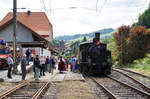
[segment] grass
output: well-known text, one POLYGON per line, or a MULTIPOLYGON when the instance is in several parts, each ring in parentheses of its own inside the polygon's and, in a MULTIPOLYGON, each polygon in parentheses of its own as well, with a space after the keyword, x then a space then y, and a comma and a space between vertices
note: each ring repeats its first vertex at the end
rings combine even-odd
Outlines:
POLYGON ((147 54, 147 57, 146 57, 142 59, 136 60, 132 63, 134 64, 129 65, 127 68, 127 69, 132 70, 136 72, 138 72, 144 74, 148 76, 150 76, 150 54, 147 54))
POLYGON ((135 64, 133 65, 133 64, 128 67, 126 69, 134 71, 145 75, 150 76, 150 64, 135 64))

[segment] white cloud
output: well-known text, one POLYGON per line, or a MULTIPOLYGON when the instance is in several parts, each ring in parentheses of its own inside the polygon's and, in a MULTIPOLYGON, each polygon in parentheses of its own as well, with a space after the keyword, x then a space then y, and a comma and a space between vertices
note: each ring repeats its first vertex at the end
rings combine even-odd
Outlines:
MULTIPOLYGON (((50 15, 50 19, 53 25, 54 31, 54 36, 63 35, 69 35, 78 33, 82 33, 95 31, 100 29, 109 27, 116 28, 123 24, 129 25, 133 23, 137 18, 140 12, 141 14, 148 6, 148 2, 149 4, 150 0, 99 0, 97 8, 98 11, 96 12, 96 2, 98 0, 44 0, 45 4, 46 7, 48 11, 48 15, 50 15), (75 9, 66 9, 70 7, 78 7, 75 9), (102 6, 103 6, 103 8, 99 14, 99 12, 102 6), (104 2, 107 1, 106 3, 104 2)), ((17 0, 18 2, 18 7, 22 7, 31 8, 31 11, 40 11, 43 7, 41 2, 40 1, 42 0, 17 0), (33 10, 36 9, 38 10, 33 10)), ((0 1, 0 19, 9 11, 11 11, 12 7, 12 0, 5 0, 4 2, 0 1)), ((23 10, 19 10, 17 11, 21 11, 23 10)))

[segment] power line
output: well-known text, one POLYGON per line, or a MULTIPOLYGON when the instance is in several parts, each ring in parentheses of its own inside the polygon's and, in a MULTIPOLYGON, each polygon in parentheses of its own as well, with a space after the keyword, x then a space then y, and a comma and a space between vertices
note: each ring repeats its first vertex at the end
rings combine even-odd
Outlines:
POLYGON ((48 11, 45 4, 44 0, 40 0, 43 6, 44 11, 47 12, 48 12, 48 11))
MULTIPOLYGON (((51 17, 51 12, 52 8, 51 10, 51 4, 50 0, 49 1, 49 9, 47 9, 45 4, 44 0, 41 0, 41 4, 42 4, 44 10, 48 16, 50 21, 50 23, 52 19, 50 19, 51 17), (49 11, 50 9, 50 13, 49 11)), ((59 32, 56 33, 61 34, 59 32)))
POLYGON ((97 0, 96 3, 96 13, 98 9, 98 4, 99 0, 97 0))
POLYGON ((105 0, 103 4, 98 12, 101 13, 101 12, 107 1, 108 0, 105 0))

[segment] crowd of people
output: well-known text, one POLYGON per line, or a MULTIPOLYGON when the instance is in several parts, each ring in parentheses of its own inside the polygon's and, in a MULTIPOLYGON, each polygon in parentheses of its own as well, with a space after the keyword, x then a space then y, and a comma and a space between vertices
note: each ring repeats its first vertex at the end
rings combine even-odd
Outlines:
MULTIPOLYGON (((70 68, 72 72, 76 72, 77 70, 77 59, 74 57, 70 58, 72 59, 67 58, 65 59, 61 56, 60 56, 58 61, 54 56, 48 56, 40 55, 42 56, 37 55, 34 57, 35 56, 31 56, 31 54, 29 50, 27 49, 26 53, 22 56, 21 63, 22 79, 23 80, 25 80, 26 76, 26 65, 29 65, 29 62, 32 61, 33 61, 33 67, 34 77, 37 81, 41 76, 45 76, 45 73, 46 71, 52 74, 54 74, 54 70, 56 69, 56 63, 58 63, 58 67, 59 73, 63 73, 63 71, 68 71, 69 69, 70 68)), ((8 71, 8 75, 7 73, 8 78, 12 78, 11 72, 12 70, 13 64, 13 60, 11 55, 9 55, 8 60, 8 66, 9 64, 8 71)))

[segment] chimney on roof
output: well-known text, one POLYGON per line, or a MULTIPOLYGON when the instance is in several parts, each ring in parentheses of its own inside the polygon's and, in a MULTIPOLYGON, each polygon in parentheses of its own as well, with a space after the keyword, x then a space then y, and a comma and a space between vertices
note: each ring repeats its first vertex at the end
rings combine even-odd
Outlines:
POLYGON ((30 9, 29 11, 28 9, 27 14, 30 15, 31 13, 30 9))

